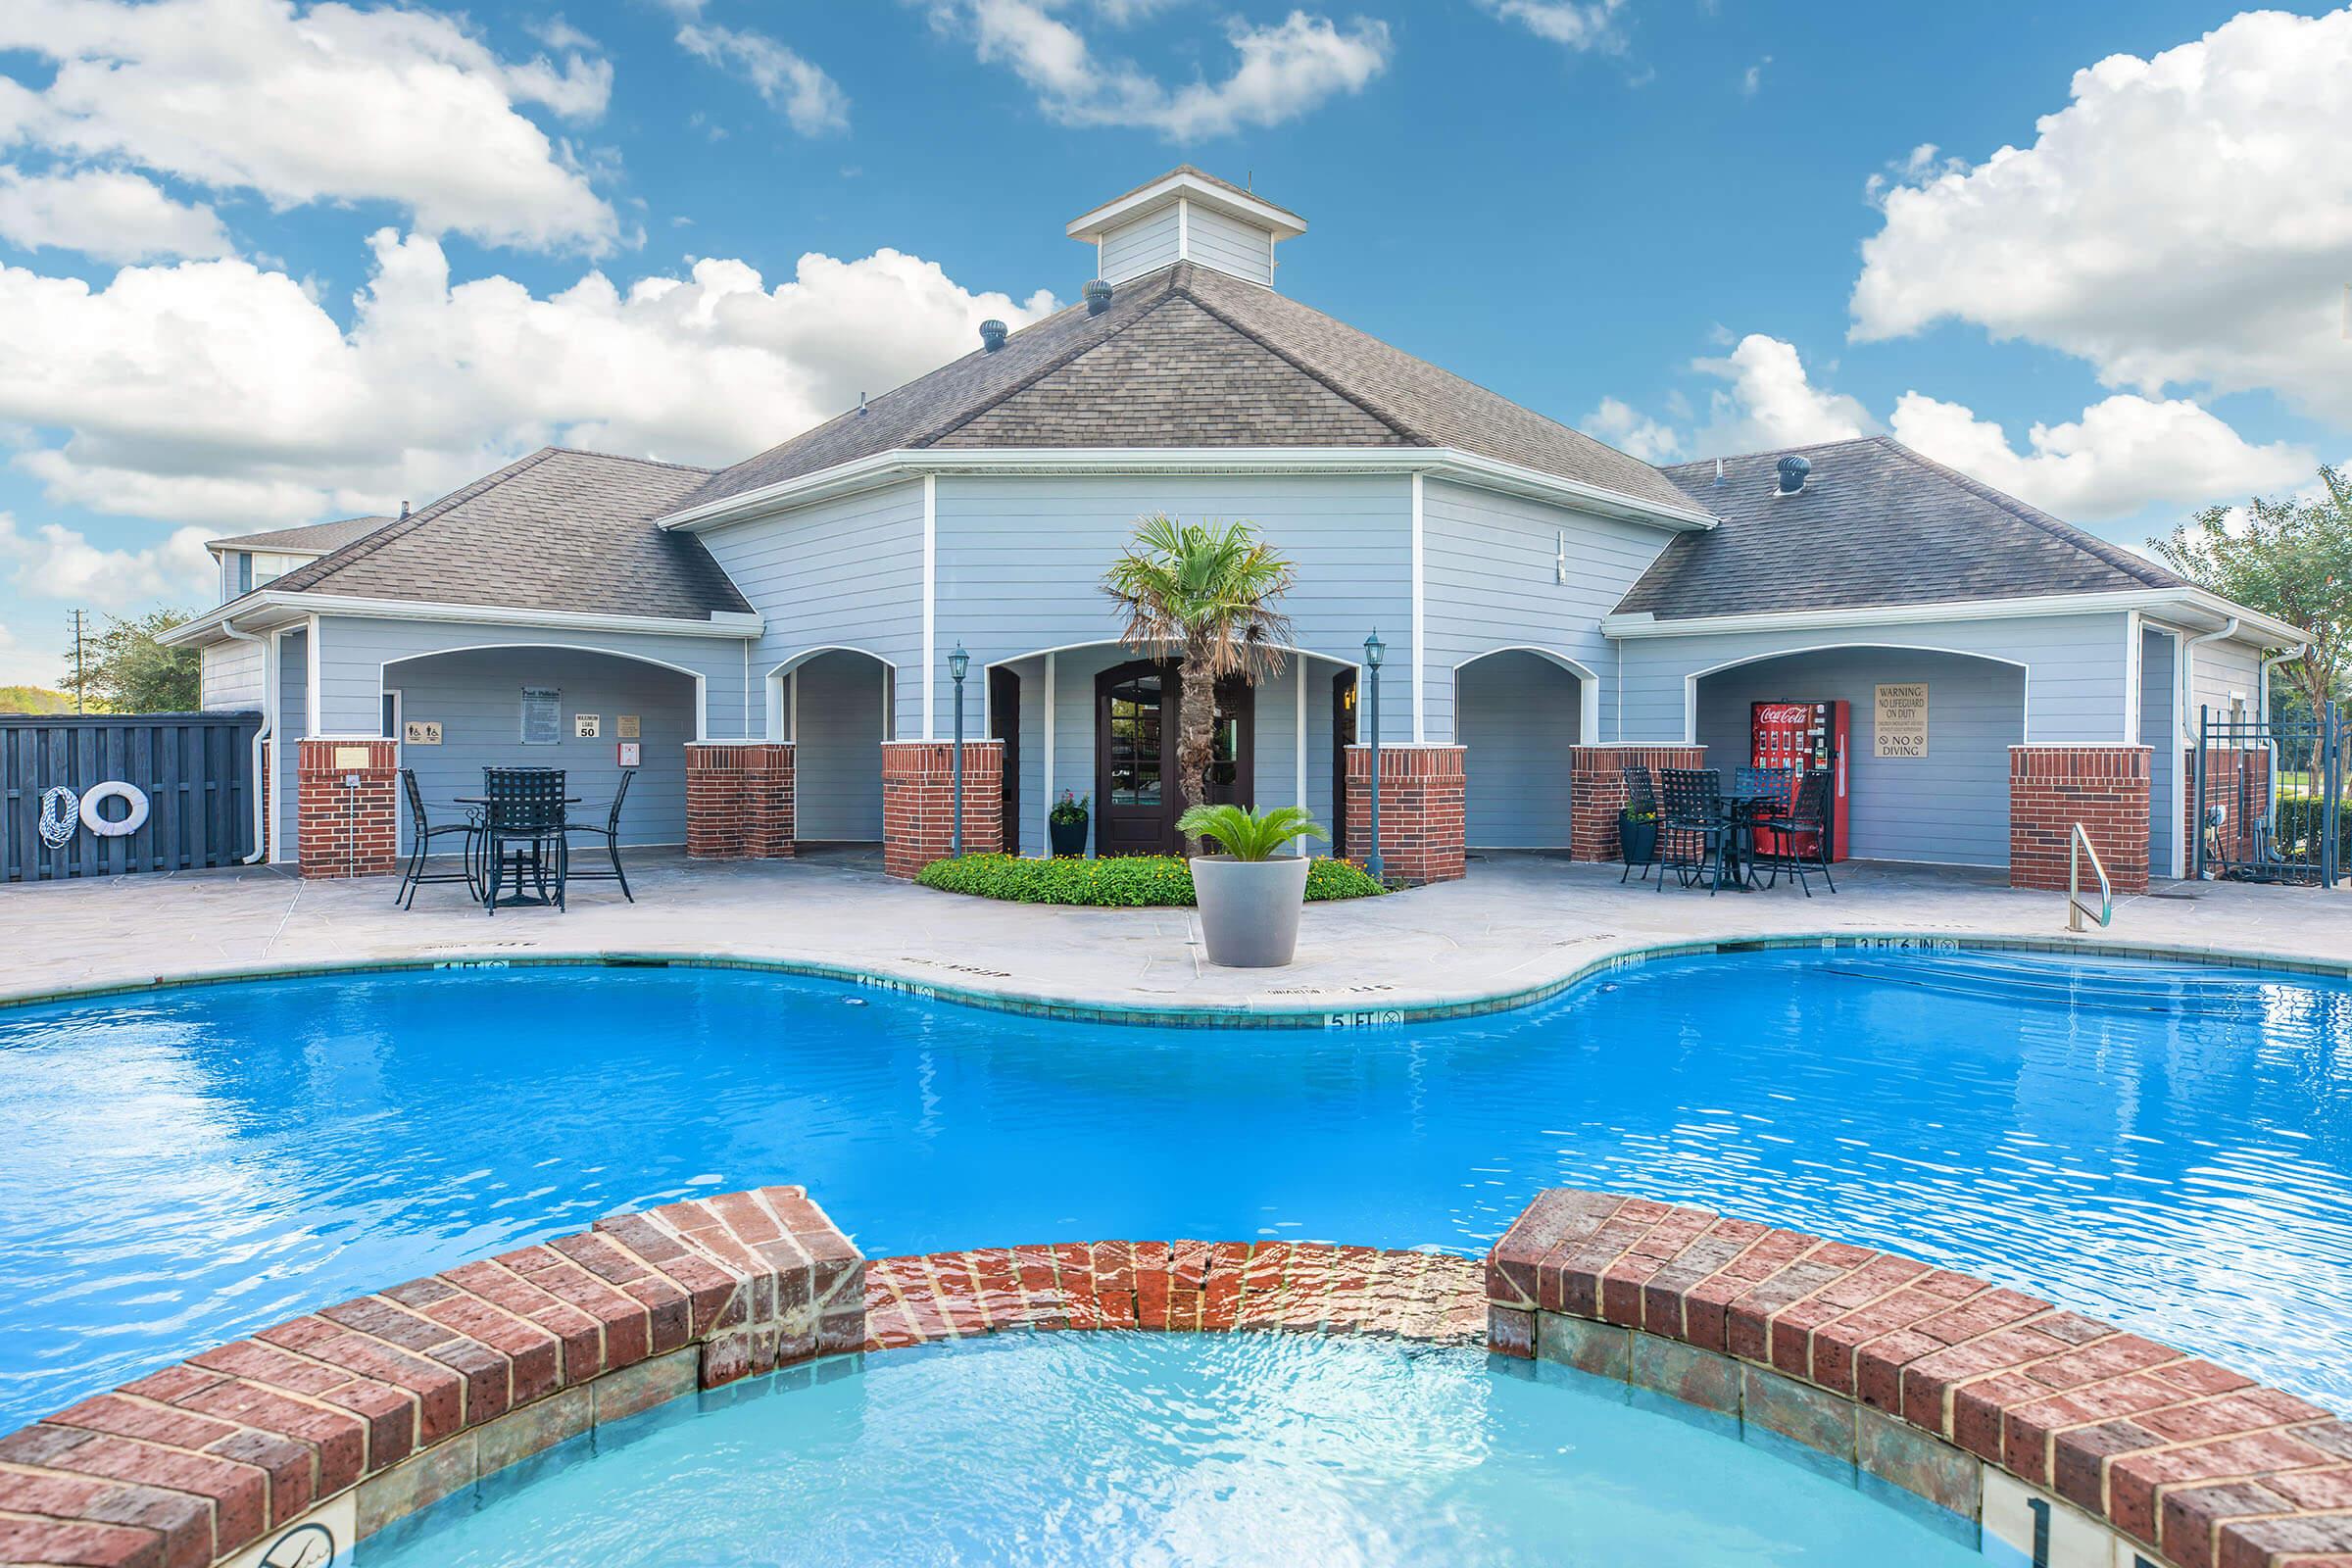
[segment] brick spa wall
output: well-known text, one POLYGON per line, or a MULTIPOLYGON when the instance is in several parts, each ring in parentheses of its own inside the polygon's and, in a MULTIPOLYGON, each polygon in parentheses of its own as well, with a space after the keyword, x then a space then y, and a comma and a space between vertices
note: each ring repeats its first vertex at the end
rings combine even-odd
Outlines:
POLYGON ((686 744, 687 854, 694 858, 719 859, 791 858, 795 842, 795 751, 791 742, 691 742, 686 744))
MULTIPOLYGON (((1386 874, 1394 881, 1414 884, 1462 878, 1466 868, 1466 748, 1456 745, 1382 746, 1380 845, 1386 874)), ((1361 832, 1368 834, 1371 819, 1370 746, 1352 744, 1347 748, 1347 818, 1351 842, 1361 832)), ((1361 865, 1364 858, 1351 853, 1348 858, 1361 865)))
POLYGON ((1583 861, 1615 861, 1620 856, 1618 817, 1628 799, 1622 768, 1642 765, 1654 771, 1661 768, 1697 768, 1705 766, 1703 746, 1619 746, 1577 747, 1571 751, 1571 859, 1583 861))
MULTIPOLYGON (((953 741, 892 741, 882 743, 885 870, 893 877, 911 878, 928 862, 951 855, 955 805, 953 741)), ((1001 852, 1003 847, 1002 814, 1003 741, 989 740, 963 742, 962 843, 966 854, 1001 852)))
POLYGON ((2117 893, 2143 893, 2148 886, 2151 796, 2151 747, 2119 746, 2013 746, 2010 750, 2010 883, 2014 887, 2064 891, 2068 884, 2071 829, 2078 821, 2084 826, 2117 893))
POLYGON ((301 738, 297 750, 298 829, 297 849, 303 877, 330 879, 378 875, 396 870, 399 798, 396 745, 389 738, 301 738))
POLYGON ((2025 1294, 1891 1253, 1649 1200, 1563 1189, 1541 1193, 1488 1255, 1491 1348, 1558 1362, 1714 1411, 1957 1512, 2047 1568, 2135 1568, 2135 1561, 2181 1568, 2352 1568, 2352 1423, 2212 1364, 2025 1294))

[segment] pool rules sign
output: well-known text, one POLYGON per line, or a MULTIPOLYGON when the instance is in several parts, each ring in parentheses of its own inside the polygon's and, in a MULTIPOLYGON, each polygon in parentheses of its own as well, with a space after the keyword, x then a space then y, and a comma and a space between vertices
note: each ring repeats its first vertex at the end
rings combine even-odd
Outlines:
POLYGON ((1883 684, 1875 686, 1875 757, 1882 759, 1925 759, 1928 755, 1929 738, 1928 729, 1929 687, 1926 682, 1883 684))

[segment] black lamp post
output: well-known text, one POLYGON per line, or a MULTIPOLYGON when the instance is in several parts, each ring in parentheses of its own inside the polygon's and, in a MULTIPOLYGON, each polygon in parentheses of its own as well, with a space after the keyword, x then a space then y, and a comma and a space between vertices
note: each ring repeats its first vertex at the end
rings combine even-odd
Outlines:
POLYGON ((1365 865, 1367 873, 1377 881, 1384 879, 1385 863, 1381 849, 1380 822, 1380 796, 1381 792, 1380 669, 1387 650, 1375 630, 1363 643, 1364 662, 1370 678, 1367 702, 1367 719, 1370 735, 1370 847, 1365 865))
POLYGON ((954 686, 954 751, 952 760, 952 856, 960 858, 961 852, 963 744, 963 683, 967 675, 970 656, 958 641, 947 660, 954 686))

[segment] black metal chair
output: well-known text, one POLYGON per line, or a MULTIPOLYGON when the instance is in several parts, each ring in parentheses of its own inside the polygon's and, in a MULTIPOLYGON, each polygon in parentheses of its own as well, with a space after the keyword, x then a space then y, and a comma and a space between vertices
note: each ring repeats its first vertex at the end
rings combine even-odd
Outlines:
MULTIPOLYGON (((1621 765, 1625 796, 1624 814, 1631 816, 1647 815, 1654 820, 1658 814, 1658 804, 1649 769, 1644 765, 1621 765)), ((1641 868, 1644 882, 1658 862, 1657 837, 1653 834, 1648 856, 1638 860, 1631 856, 1621 856, 1625 863, 1620 879, 1623 884, 1638 863, 1641 868)))
POLYGON ((470 814, 466 822, 432 825, 414 768, 402 768, 400 772, 410 813, 412 848, 395 900, 396 906, 412 909, 416 890, 419 885, 463 882, 476 899, 480 897, 475 862, 475 837, 483 826, 478 815, 470 814), (459 871, 428 872, 425 868, 434 839, 455 834, 465 835, 459 871))
POLYGON ((551 903, 561 911, 564 906, 564 886, 568 865, 564 811, 564 772, 559 768, 484 768, 485 810, 483 899, 487 911, 494 913, 510 870, 516 893, 507 903, 531 902, 520 895, 526 877, 536 890, 538 903, 551 903), (552 899, 548 890, 551 873, 554 883, 552 899))
POLYGON ((619 782, 603 825, 572 820, 567 815, 564 828, 564 835, 585 834, 600 838, 608 854, 611 869, 603 872, 588 870, 569 871, 567 875, 576 880, 615 880, 628 903, 634 900, 617 853, 617 837, 622 808, 636 769, 622 769, 619 782))
POLYGON ((1794 789, 1800 777, 1800 770, 1792 766, 1747 766, 1735 769, 1734 786, 1737 793, 1749 797, 1775 796, 1770 809, 1762 811, 1758 815, 1781 815, 1794 806, 1794 789))
POLYGON ((1831 776, 1827 770, 1806 770, 1798 780, 1793 805, 1786 813, 1765 818, 1757 826, 1769 836, 1769 849, 1759 853, 1769 871, 1768 886, 1776 886, 1780 872, 1786 868, 1810 898, 1809 874, 1818 870, 1834 895, 1837 890, 1830 869, 1830 839, 1828 819, 1831 776))
POLYGON ((1660 796, 1659 889, 1665 887, 1665 869, 1672 868, 1685 889, 1710 877, 1710 896, 1721 888, 1725 870, 1726 849, 1734 829, 1723 808, 1720 776, 1714 770, 1668 768, 1657 771, 1660 796))

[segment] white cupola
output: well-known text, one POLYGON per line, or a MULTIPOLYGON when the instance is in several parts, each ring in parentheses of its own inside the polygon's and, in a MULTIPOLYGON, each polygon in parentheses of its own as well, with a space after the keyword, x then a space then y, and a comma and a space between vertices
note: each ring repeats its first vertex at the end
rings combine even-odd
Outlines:
POLYGON ((1304 233, 1306 220, 1239 187, 1185 165, 1083 215, 1066 225, 1068 236, 1097 246, 1099 280, 1113 285, 1185 260, 1270 288, 1274 285, 1276 243, 1304 233))

